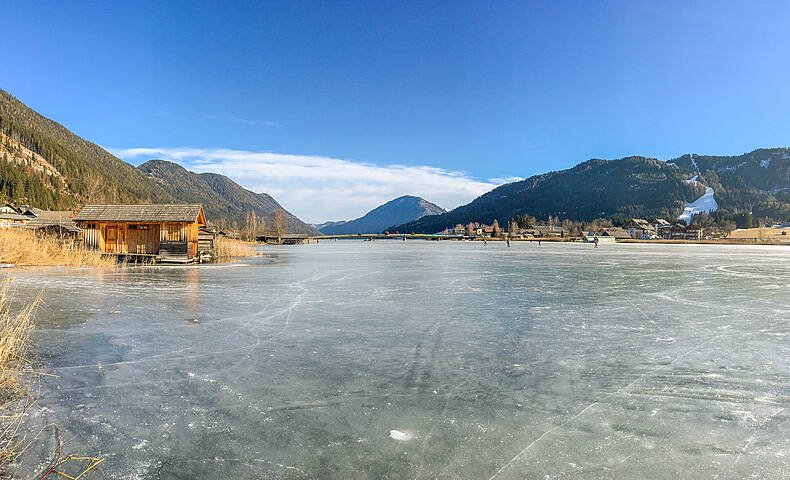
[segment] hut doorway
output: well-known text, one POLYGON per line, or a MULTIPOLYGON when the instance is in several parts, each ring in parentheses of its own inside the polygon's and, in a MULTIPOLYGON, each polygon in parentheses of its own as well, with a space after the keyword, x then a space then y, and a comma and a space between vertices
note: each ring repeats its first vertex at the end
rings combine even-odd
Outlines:
POLYGON ((116 226, 108 226, 106 229, 106 241, 105 239, 106 250, 104 250, 108 253, 117 253, 118 227, 116 226))

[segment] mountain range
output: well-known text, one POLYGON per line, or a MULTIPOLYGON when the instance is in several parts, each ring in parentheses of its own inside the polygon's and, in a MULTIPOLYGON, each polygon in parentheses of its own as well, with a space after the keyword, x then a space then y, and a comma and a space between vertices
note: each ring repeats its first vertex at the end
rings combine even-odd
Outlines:
POLYGON ((390 227, 419 219, 423 217, 445 213, 444 209, 420 197, 406 195, 394 199, 370 211, 362 217, 348 221, 328 222, 314 226, 325 235, 337 235, 363 233, 379 233, 390 227))
MULTIPOLYGON (((515 216, 527 214, 544 221, 549 217, 586 221, 598 218, 631 217, 676 219, 684 213, 717 209, 712 215, 746 215, 782 220, 790 220, 790 148, 758 149, 739 156, 684 155, 668 161, 636 156, 613 160, 592 159, 565 170, 545 173, 495 188, 467 204, 448 212, 418 197, 400 197, 355 220, 344 222, 329 222, 318 226, 325 233, 372 233, 386 230, 403 232, 430 233, 470 222, 492 223, 496 219, 502 226, 515 216), (708 195, 704 202, 699 198, 708 195)), ((44 209, 70 209, 89 203, 163 203, 202 202, 208 218, 242 226, 246 212, 252 211, 265 219, 281 206, 270 195, 248 191, 223 175, 190 172, 176 164, 160 160, 149 161, 137 168, 121 160, 99 146, 75 135, 63 126, 35 112, 7 92, 0 90, 0 200, 28 204, 44 209)), ((289 214, 289 232, 315 234, 319 230, 289 214)))
MULTIPOLYGON (((202 203, 208 220, 213 221, 224 220, 231 224, 242 225, 247 211, 252 211, 265 219, 272 217, 275 210, 283 207, 267 193, 255 193, 245 189, 227 177, 212 173, 193 173, 174 163, 161 160, 153 160, 136 167, 121 160, 99 146, 77 136, 58 123, 42 116, 5 91, 0 90, 0 200, 24 203, 43 209, 71 209, 89 203, 202 203)), ((288 232, 293 233, 318 234, 317 230, 286 211, 288 218, 288 232)))
POLYGON ((589 160, 569 169, 546 173, 495 188, 469 203, 444 214, 422 218, 397 226, 393 231, 403 232, 430 233, 473 221, 491 223, 496 219, 502 225, 519 215, 529 214, 542 221, 552 217, 589 222, 597 218, 630 217, 677 219, 683 212, 685 206, 704 195, 707 188, 711 188, 717 205, 716 215, 745 214, 781 220, 790 219, 790 148, 775 148, 757 150, 738 156, 685 155, 666 162, 655 159, 635 156, 614 160, 589 160))
POLYGON ((208 219, 233 219, 240 223, 247 212, 252 211, 258 216, 267 219, 271 218, 277 209, 284 209, 288 218, 288 231, 292 233, 319 234, 318 230, 289 213, 272 197, 265 193, 258 194, 244 188, 225 176, 213 173, 194 173, 173 162, 161 160, 150 160, 140 165, 138 169, 181 201, 191 203, 201 203, 208 219))

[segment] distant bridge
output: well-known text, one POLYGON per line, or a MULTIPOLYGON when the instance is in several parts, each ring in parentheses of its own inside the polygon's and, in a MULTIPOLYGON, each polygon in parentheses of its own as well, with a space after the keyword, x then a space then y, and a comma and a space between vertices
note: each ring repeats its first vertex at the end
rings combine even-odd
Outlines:
POLYGON ((458 234, 346 234, 342 235, 326 235, 312 236, 308 237, 310 241, 317 240, 349 239, 364 240, 401 240, 410 239, 433 240, 451 240, 474 239, 474 236, 466 236, 458 234))

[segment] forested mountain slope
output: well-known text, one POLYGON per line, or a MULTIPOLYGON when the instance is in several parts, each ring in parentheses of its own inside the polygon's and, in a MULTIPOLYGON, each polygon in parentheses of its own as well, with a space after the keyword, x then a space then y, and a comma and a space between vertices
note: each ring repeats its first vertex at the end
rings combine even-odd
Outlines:
POLYGON ((437 232, 455 225, 477 221, 491 224, 495 218, 501 224, 506 225, 509 220, 523 214, 528 214, 544 220, 550 216, 562 219, 587 220, 616 216, 635 217, 659 217, 674 218, 682 212, 685 199, 698 197, 704 193, 704 189, 684 181, 690 176, 680 168, 657 160, 641 157, 629 157, 613 161, 599 160, 590 160, 569 169, 534 176, 521 181, 500 186, 469 203, 442 215, 427 217, 399 226, 397 230, 403 232, 437 232))
MULTIPOLYGON (((160 161, 148 162, 139 169, 121 160, 97 145, 79 137, 58 123, 42 116, 6 92, 0 89, 0 201, 31 205, 43 209, 66 209, 77 208, 88 203, 169 203, 198 202, 203 204, 205 213, 210 221, 224 220, 231 225, 243 225, 246 211, 253 211, 261 218, 271 217, 274 211, 282 207, 270 196, 264 193, 259 194, 246 190, 227 177, 210 173, 194 174, 173 163, 160 161)), ((289 232, 317 234, 317 230, 288 213, 289 232)))
POLYGON ((757 149, 739 156, 685 155, 667 162, 643 157, 631 157, 615 160, 589 160, 569 169, 534 176, 525 180, 501 186, 446 214, 424 218, 397 227, 397 231, 432 232, 472 221, 491 223, 496 218, 501 225, 518 215, 527 214, 545 220, 550 216, 588 222, 596 218, 629 217, 676 219, 683 210, 685 203, 693 201, 705 193, 704 185, 714 189, 718 215, 747 214, 779 220, 790 220, 790 148, 757 149), (698 183, 686 181, 696 176, 698 183))
MULTIPOLYGON (((264 193, 258 194, 245 189, 227 177, 212 173, 197 173, 191 172, 172 162, 161 160, 151 160, 139 166, 139 170, 169 192, 180 201, 192 203, 202 203, 208 219, 224 218, 239 225, 243 224, 246 213, 251 211, 269 223, 276 209, 285 209, 269 195, 264 193)), ((317 230, 286 211, 288 218, 288 232, 293 233, 319 234, 317 230)))
POLYGON ((0 89, 0 197, 20 203, 29 203, 44 209, 73 207, 87 202, 132 203, 169 202, 175 200, 170 194, 131 165, 119 159, 100 147, 77 136, 61 125, 40 115, 6 92, 0 89))

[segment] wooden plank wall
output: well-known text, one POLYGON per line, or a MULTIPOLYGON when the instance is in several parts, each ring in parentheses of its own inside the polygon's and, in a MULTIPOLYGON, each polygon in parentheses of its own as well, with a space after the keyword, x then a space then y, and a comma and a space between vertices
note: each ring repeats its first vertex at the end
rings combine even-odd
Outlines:
POLYGON ((130 229, 128 224, 124 229, 125 235, 125 244, 127 253, 147 254, 158 254, 160 247, 160 224, 139 224, 136 229, 130 229), (140 225, 147 225, 148 229, 140 229, 140 225))

